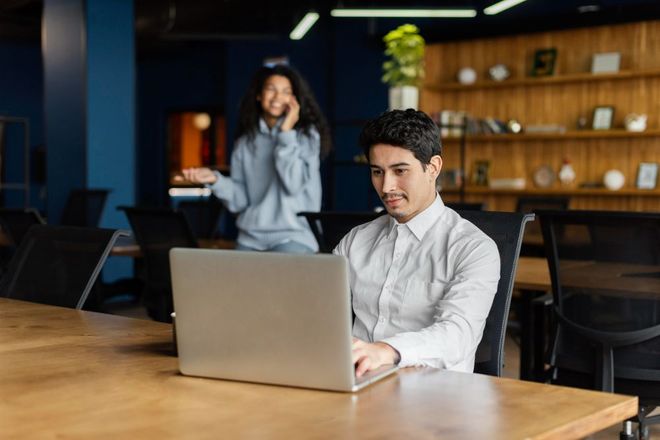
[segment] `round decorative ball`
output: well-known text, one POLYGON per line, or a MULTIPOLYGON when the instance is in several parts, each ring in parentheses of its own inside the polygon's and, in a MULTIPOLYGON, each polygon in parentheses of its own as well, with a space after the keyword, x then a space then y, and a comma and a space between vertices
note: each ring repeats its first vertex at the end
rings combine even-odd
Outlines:
POLYGON ((625 177, 623 173, 618 170, 614 169, 606 172, 604 175, 603 181, 606 188, 613 191, 618 190, 622 188, 625 182, 625 177))
POLYGON ((459 70, 458 75, 458 81, 462 84, 467 85, 472 84, 476 81, 477 75, 476 71, 470 67, 464 67, 459 70))
POLYGON ((503 64, 497 64, 489 68, 489 74, 491 78, 495 81, 502 81, 506 79, 510 76, 510 72, 507 66, 503 64))

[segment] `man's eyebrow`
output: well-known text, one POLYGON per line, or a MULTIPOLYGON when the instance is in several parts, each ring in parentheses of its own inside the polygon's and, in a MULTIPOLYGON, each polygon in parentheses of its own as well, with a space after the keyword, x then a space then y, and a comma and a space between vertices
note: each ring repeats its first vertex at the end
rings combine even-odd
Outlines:
MULTIPOLYGON (((388 168, 394 168, 407 166, 411 166, 409 163, 405 162, 400 162, 398 163, 392 164, 387 167, 388 168)), ((372 168, 383 169, 383 168, 377 165, 371 164, 370 163, 370 168, 372 168)))

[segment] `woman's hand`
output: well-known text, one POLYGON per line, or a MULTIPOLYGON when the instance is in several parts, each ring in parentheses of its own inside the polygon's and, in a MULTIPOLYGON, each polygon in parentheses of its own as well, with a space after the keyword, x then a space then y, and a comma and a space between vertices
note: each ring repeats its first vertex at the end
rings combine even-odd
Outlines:
POLYGON ((215 174, 212 170, 208 168, 203 167, 201 168, 188 168, 182 170, 183 178, 184 180, 194 184, 213 184, 216 182, 217 178, 215 174))
POLYGON ((292 95, 289 102, 288 107, 288 111, 285 117, 284 121, 281 126, 281 131, 288 131, 292 129, 298 121, 299 119, 300 105, 297 100, 295 96, 292 95))

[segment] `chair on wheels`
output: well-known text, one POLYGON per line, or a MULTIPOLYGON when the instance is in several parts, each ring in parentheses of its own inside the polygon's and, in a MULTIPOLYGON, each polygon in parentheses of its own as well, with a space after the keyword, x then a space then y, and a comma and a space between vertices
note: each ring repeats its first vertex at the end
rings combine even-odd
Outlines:
POLYGON ((20 209, 4 208, 0 208, 0 225, 9 240, 11 245, 15 246, 19 246, 23 238, 32 226, 45 223, 43 219, 35 208, 20 209))
POLYGON ((526 224, 534 219, 534 214, 476 211, 462 211, 458 213, 465 219, 473 223, 496 243, 500 256, 500 277, 492 306, 487 319, 482 339, 477 349, 475 359, 475 373, 487 374, 494 376, 501 376, 504 359, 504 342, 508 316, 520 248, 526 224))
POLYGON ((331 253, 335 247, 340 241, 352 228, 361 224, 369 222, 384 214, 384 211, 379 213, 370 211, 360 212, 324 211, 318 212, 301 212, 297 215, 305 217, 319 245, 319 252, 324 253, 331 253))
POLYGON ((637 418, 640 438, 648 438, 648 424, 660 422, 660 416, 646 417, 660 402, 660 213, 605 212, 601 211, 539 211, 551 276, 553 300, 551 304, 555 323, 548 362, 550 366, 549 376, 552 383, 639 396, 640 405, 637 418))
POLYGON ((70 192, 63 210, 60 222, 61 225, 89 227, 98 227, 109 190, 101 189, 75 189, 70 192))
POLYGON ((128 234, 123 231, 108 229, 51 226, 47 225, 35 225, 27 232, 12 259, 5 274, 0 282, 0 296, 33 302, 79 309, 83 307, 93 285, 117 237, 128 234))
POLYGON ((170 249, 174 247, 199 247, 184 213, 165 208, 149 208, 119 207, 126 213, 135 237, 144 258, 145 267, 146 289, 144 300, 147 311, 152 319, 163 322, 171 322, 171 314, 173 310, 169 254, 170 249))
POLYGON ((212 196, 205 199, 197 200, 186 200, 178 203, 176 210, 183 212, 187 219, 191 227, 194 234, 197 239, 211 239, 216 238, 218 229, 218 224, 224 209, 221 201, 215 197, 212 196))
MULTIPOLYGON (((567 210, 570 202, 570 198, 564 196, 548 197, 527 196, 529 197, 519 197, 517 201, 516 211, 523 213, 534 213, 539 210, 567 210)), ((545 252, 543 244, 543 239, 539 222, 537 221, 529 224, 524 237, 520 255, 524 256, 545 258, 545 252)))

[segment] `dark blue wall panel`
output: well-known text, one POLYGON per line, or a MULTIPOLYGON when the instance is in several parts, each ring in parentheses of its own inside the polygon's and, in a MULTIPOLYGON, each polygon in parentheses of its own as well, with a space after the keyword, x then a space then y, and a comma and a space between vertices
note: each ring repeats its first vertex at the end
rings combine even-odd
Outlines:
POLYGON ((45 136, 47 148, 47 187, 48 195, 47 212, 50 223, 59 221, 64 204, 70 189, 86 187, 86 150, 85 146, 86 132, 86 98, 84 94, 86 78, 85 59, 85 40, 83 0, 44 0, 43 22, 46 35, 43 39, 44 66, 45 118, 45 136))

